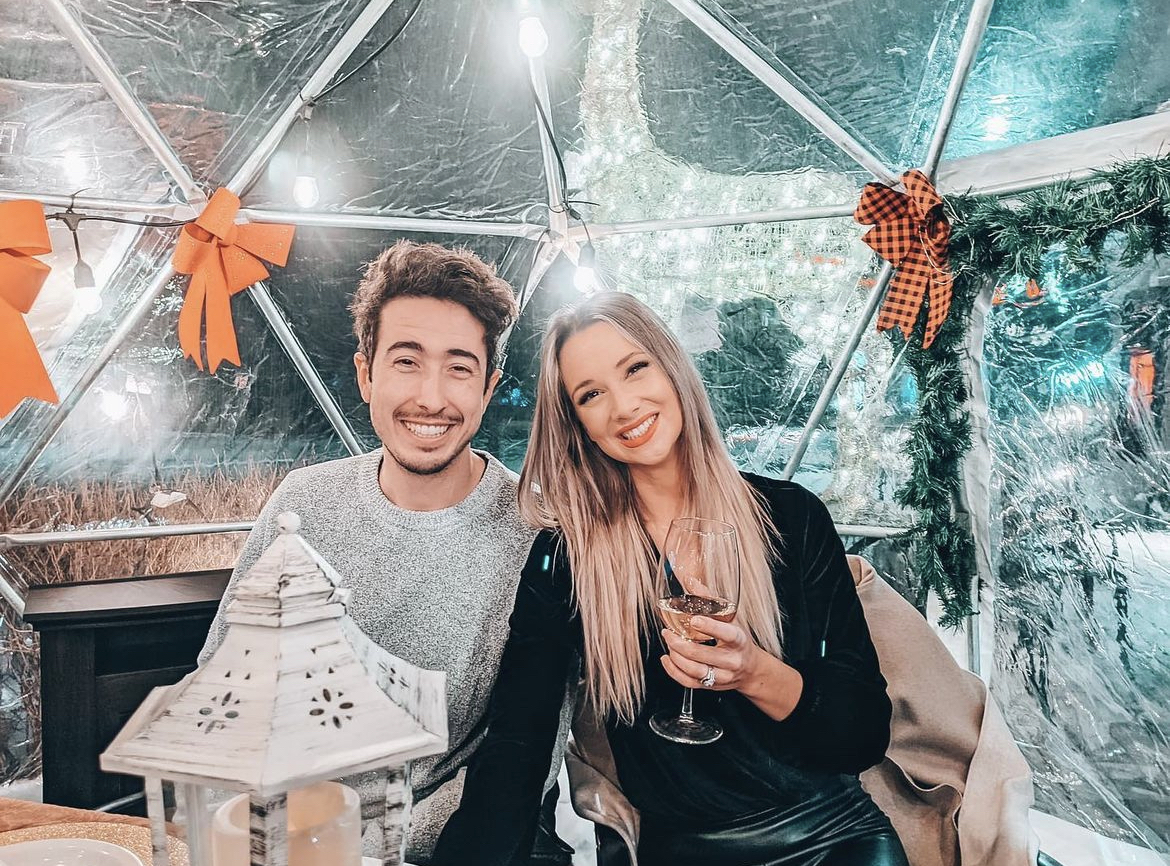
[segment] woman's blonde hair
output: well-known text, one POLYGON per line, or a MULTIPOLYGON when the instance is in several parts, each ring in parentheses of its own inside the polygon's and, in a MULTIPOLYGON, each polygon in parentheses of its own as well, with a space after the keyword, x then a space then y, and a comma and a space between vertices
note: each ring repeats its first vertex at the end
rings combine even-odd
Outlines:
POLYGON ((632 722, 645 695, 641 635, 652 634, 656 627, 653 546, 640 521, 636 494, 627 465, 605 455, 585 433, 562 381, 559 356, 568 338, 595 323, 607 323, 652 357, 672 383, 682 409, 681 457, 683 488, 679 514, 723 520, 738 528, 741 569, 741 590, 737 620, 766 651, 781 656, 780 614, 771 573, 774 527, 753 487, 742 477, 726 451, 703 384, 691 360, 662 320, 644 304, 624 293, 608 292, 594 295, 576 307, 558 312, 550 321, 544 338, 535 412, 520 485, 520 513, 534 526, 561 530, 573 572, 574 592, 584 631, 586 698, 601 717, 613 712, 623 721, 632 722))

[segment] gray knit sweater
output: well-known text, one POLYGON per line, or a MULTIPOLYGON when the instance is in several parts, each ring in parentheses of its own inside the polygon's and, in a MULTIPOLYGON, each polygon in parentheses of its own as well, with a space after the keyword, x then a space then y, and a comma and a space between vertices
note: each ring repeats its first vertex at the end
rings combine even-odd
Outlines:
MULTIPOLYGON (((239 576, 252 566, 276 536, 275 518, 283 511, 295 511, 302 519, 301 535, 335 568, 352 594, 348 612, 358 627, 388 652, 420 667, 447 672, 449 752, 414 762, 412 780, 416 802, 411 820, 409 850, 424 861, 446 819, 458 803, 463 767, 483 734, 486 708, 509 629, 508 622, 521 572, 536 534, 521 521, 517 508, 517 476, 490 455, 476 451, 488 464, 476 488, 456 506, 432 512, 407 511, 396 506, 385 497, 378 482, 382 451, 323 463, 292 471, 272 494, 249 536, 200 657, 201 664, 218 646, 224 631, 223 613, 239 576)), ((359 780, 365 818, 376 818, 379 786, 370 778, 359 780)), ((376 838, 376 828, 367 825, 367 839, 376 838)), ((559 767, 561 751, 559 747, 552 767, 559 767)), ((563 748, 565 724, 558 745, 563 748)))

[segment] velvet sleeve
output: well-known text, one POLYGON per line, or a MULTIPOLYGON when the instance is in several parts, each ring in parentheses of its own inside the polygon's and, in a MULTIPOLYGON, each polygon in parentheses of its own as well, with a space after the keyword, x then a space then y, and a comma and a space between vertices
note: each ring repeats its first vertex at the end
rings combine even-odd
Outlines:
POLYGON ((579 629, 572 610, 571 578, 566 557, 558 551, 557 535, 543 531, 534 543, 520 581, 510 623, 510 631, 489 706, 487 734, 468 765, 460 806, 442 830, 431 861, 432 866, 506 866, 527 863, 536 831, 544 781, 548 775, 568 673, 579 656, 579 629))
POLYGON ((800 657, 786 661, 800 672, 803 680, 803 691, 793 712, 781 724, 784 737, 795 738, 804 764, 827 772, 858 774, 881 761, 889 743, 891 704, 842 543, 827 508, 813 493, 793 484, 775 505, 785 510, 782 522, 787 530, 782 555, 804 598, 804 614, 808 619, 811 648, 800 657))

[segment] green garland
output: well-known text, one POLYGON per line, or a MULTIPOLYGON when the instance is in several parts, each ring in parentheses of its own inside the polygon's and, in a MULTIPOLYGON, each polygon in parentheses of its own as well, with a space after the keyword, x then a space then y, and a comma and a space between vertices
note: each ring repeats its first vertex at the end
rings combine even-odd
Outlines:
MULTIPOLYGON (((935 591, 943 604, 942 626, 955 627, 972 613, 970 588, 975 577, 974 541, 969 526, 957 507, 963 460, 971 445, 970 419, 966 409, 967 391, 959 361, 975 297, 989 280, 1003 281, 1016 275, 1031 279, 1043 273, 1043 255, 1053 247, 1062 247, 1071 271, 1091 272, 1105 265, 1108 239, 1119 236, 1123 244, 1118 263, 1127 267, 1170 250, 1170 157, 1138 159, 1098 173, 1082 182, 1060 182, 1004 202, 992 197, 946 196, 944 204, 951 225, 950 262, 955 277, 953 303, 947 320, 930 349, 922 349, 923 315, 905 349, 905 360, 916 378, 919 394, 917 414, 910 432, 911 476, 897 492, 897 502, 918 512, 914 528, 914 574, 919 608, 924 608, 928 591, 935 591)), ((890 338, 901 345, 903 336, 895 328, 890 338)))

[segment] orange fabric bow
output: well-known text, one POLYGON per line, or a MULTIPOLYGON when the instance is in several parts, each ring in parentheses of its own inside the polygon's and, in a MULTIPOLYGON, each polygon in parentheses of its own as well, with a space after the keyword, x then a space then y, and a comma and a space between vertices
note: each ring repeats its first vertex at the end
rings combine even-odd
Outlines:
POLYGON ((57 404, 58 397, 23 316, 30 311, 51 268, 31 256, 48 254, 52 249, 42 204, 31 200, 16 200, 0 203, 0 371, 0 417, 5 417, 25 396, 57 404))
POLYGON ((178 322, 179 341, 185 357, 192 358, 200 370, 204 369, 200 346, 200 339, 205 321, 208 370, 214 374, 222 361, 229 361, 237 366, 241 364, 231 311, 230 297, 269 276, 269 272, 260 259, 282 266, 286 263, 295 230, 295 226, 276 224, 235 224, 234 219, 240 207, 240 198, 225 188, 219 188, 195 222, 184 226, 171 262, 177 272, 192 275, 178 322))
POLYGON ((905 194, 878 183, 866 184, 853 217, 859 224, 874 226, 861 239, 896 268, 889 292, 880 310, 877 326, 879 331, 897 326, 909 338, 920 312, 924 298, 929 296, 929 307, 923 342, 923 348, 929 348, 946 318, 952 301, 953 280, 948 257, 950 226, 943 214, 942 199, 928 178, 916 169, 902 174, 905 194))

